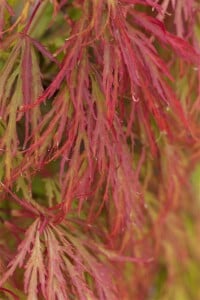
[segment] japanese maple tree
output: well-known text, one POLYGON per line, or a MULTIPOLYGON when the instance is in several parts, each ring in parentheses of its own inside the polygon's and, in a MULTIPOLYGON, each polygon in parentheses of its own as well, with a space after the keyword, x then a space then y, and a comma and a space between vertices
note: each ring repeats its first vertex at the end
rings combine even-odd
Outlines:
POLYGON ((0 0, 0 206, 0 299, 99 300, 183 300, 200 298, 200 254, 198 247, 200 229, 198 188, 200 149, 199 111, 200 107, 200 46, 200 0, 0 0))

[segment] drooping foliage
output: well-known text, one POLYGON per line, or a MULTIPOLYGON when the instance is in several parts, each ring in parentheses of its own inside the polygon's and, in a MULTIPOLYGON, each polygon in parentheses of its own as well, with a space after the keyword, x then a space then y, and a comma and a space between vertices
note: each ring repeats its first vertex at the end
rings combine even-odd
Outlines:
POLYGON ((55 299, 107 300, 196 299, 200 297, 199 280, 200 255, 198 249, 200 225, 197 212, 199 208, 198 187, 200 145, 199 141, 200 65, 200 4, 198 0, 164 0, 160 1, 148 0, 40 0, 30 1, 0 0, 0 200, 0 294, 2 299, 55 299))

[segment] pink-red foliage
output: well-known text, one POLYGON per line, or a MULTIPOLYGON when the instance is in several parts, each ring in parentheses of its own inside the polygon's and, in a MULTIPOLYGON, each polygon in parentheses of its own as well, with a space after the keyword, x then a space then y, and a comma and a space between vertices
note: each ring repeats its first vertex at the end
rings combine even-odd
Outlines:
MULTIPOLYGON (((161 239, 164 231, 169 232, 169 239, 175 240, 166 221, 171 212, 184 211, 184 198, 191 193, 186 175, 188 170, 186 155, 190 152, 189 145, 195 148, 191 158, 196 161, 199 156, 196 103, 199 110, 199 93, 196 101, 183 102, 176 89, 176 83, 181 76, 187 76, 191 69, 199 67, 200 53, 193 30, 198 10, 198 1, 105 0, 43 1, 27 1, 22 11, 9 26, 7 14, 15 17, 15 10, 8 1, 2 0, 0 10, 0 27, 1 49, 6 53, 0 75, 0 106, 1 128, 0 149, 2 158, 1 193, 2 211, 7 210, 8 220, 2 220, 1 244, 6 240, 3 229, 14 241, 2 249, 3 254, 10 253, 0 260, 0 270, 3 275, 0 279, 1 291, 12 295, 15 300, 19 291, 29 299, 108 299, 148 299, 160 253, 166 251, 161 239), (62 44, 49 50, 43 41, 43 36, 37 37, 37 20, 44 17, 46 7, 54 5, 52 19, 45 30, 62 36, 62 44), (35 191, 34 182, 38 177, 45 190, 39 197, 35 191), (70 8, 82 11, 82 15, 77 20, 68 14, 70 8), (126 280, 126 263, 134 264, 130 278, 126 280), (23 274, 18 270, 23 268, 23 274)), ((195 90, 198 79, 196 75, 191 85, 195 90)), ((185 253, 178 250, 176 254, 184 257, 185 253)))

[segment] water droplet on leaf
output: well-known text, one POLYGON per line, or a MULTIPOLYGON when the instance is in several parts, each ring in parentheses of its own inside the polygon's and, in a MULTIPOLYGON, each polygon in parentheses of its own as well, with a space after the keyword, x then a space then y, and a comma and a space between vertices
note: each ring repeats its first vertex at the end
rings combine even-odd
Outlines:
POLYGON ((132 95, 132 100, 135 102, 139 102, 140 99, 133 94, 132 95))

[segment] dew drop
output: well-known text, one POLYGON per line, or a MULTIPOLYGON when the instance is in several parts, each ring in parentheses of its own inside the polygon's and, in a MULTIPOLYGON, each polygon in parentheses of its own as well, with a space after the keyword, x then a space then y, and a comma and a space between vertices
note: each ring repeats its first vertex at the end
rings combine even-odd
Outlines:
POLYGON ((139 102, 140 99, 133 94, 132 95, 132 100, 135 102, 139 102))

